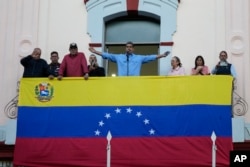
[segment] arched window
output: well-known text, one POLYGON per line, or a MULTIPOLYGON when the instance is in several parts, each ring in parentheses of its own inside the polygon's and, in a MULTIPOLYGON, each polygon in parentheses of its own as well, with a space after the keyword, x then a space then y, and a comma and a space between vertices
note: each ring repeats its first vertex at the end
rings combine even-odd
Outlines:
MULTIPOLYGON (((155 53, 162 53, 167 51, 171 51, 173 43, 172 40, 172 36, 176 30, 176 16, 178 5, 178 0, 172 0, 150 1, 146 0, 115 0, 113 1, 86 1, 86 5, 88 13, 88 30, 91 40, 90 46, 96 47, 97 50, 102 51, 112 51, 111 46, 123 44, 123 51, 124 49, 124 44, 128 41, 132 41, 139 46, 145 44, 153 44, 158 45, 151 49, 155 53)), ((156 62, 156 75, 166 75, 170 68, 170 56, 156 62)), ((98 60, 100 64, 105 64, 101 58, 98 60)), ((150 52, 144 53, 144 52, 140 54, 150 54, 150 52)), ((146 48, 150 48, 148 45, 146 48)), ((141 50, 145 50, 143 47, 141 50)), ((108 67, 106 66, 106 72, 108 67)))

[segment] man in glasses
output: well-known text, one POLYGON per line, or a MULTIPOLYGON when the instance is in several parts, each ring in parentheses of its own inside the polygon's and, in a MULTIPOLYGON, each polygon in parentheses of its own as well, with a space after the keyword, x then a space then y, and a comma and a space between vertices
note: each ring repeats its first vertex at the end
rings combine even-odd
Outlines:
POLYGON ((219 55, 219 57, 220 61, 217 64, 212 71, 212 74, 219 75, 230 75, 234 77, 232 78, 236 78, 237 74, 236 76, 236 71, 233 65, 229 63, 228 62, 227 60, 228 56, 226 51, 221 51, 219 55))

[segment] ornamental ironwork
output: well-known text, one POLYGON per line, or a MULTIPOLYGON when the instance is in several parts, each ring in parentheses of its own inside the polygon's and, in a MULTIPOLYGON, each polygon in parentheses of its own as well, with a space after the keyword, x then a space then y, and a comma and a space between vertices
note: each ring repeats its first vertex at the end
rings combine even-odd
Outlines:
POLYGON ((6 105, 4 109, 4 112, 7 117, 11 119, 16 119, 17 117, 18 102, 19 90, 20 81, 18 81, 17 84, 17 89, 16 91, 17 95, 9 101, 6 105))

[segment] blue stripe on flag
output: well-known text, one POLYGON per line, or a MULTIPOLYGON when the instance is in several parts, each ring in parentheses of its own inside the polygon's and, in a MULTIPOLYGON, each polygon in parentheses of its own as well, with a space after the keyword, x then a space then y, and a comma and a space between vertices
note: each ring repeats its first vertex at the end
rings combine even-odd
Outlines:
POLYGON ((215 131, 217 136, 223 136, 227 137, 232 135, 231 128, 231 106, 219 105, 179 105, 177 106, 122 106, 114 107, 100 106, 62 107, 19 107, 17 133, 17 137, 66 137, 106 137, 108 131, 111 131, 113 137, 158 137, 195 136, 211 136, 212 131, 215 131))

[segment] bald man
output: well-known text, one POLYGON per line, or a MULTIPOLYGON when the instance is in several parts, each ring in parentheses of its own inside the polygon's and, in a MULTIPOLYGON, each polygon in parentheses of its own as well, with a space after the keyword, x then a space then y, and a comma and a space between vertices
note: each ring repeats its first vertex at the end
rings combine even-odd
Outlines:
POLYGON ((32 53, 32 54, 25 57, 21 59, 20 63, 23 65, 24 69, 23 77, 25 78, 30 77, 49 77, 51 73, 49 70, 48 65, 46 61, 47 60, 42 59, 41 56, 41 49, 39 48, 35 48, 32 53))

